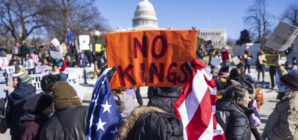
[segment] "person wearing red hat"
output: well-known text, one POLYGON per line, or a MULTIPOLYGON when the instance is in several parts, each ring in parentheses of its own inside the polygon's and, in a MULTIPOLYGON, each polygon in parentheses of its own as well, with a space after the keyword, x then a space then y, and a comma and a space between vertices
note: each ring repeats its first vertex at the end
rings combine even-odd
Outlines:
POLYGON ((229 66, 229 60, 231 63, 231 57, 229 53, 224 46, 222 49, 222 54, 221 52, 222 56, 222 67, 224 67, 229 66))

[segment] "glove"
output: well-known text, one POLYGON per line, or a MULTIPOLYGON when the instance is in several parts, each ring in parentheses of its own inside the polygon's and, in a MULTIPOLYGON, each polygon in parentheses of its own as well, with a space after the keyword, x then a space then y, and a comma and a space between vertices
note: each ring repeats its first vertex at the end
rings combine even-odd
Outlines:
MULTIPOLYGON (((117 66, 114 66, 112 69, 107 72, 108 80, 110 81, 112 77, 116 72, 117 70, 117 66)), ((102 67, 99 75, 103 75, 101 74, 107 69, 107 65, 106 65, 102 67)))
POLYGON ((186 68, 190 74, 192 74, 193 68, 190 62, 188 61, 186 61, 185 64, 186 68))
POLYGON ((233 62, 230 58, 229 62, 232 63, 233 62))

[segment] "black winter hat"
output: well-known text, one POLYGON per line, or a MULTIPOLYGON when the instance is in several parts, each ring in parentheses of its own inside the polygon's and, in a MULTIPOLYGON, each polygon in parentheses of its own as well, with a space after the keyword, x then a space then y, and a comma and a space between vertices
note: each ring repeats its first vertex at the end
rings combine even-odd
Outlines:
POLYGON ((43 93, 39 94, 38 94, 31 98, 27 100, 23 107, 24 110, 30 113, 40 114, 38 113, 40 113, 45 109, 50 106, 53 102, 53 98, 50 94, 46 94, 43 93))
POLYGON ((281 77, 280 80, 284 85, 293 90, 298 91, 298 84, 297 80, 298 78, 298 74, 296 72, 293 72, 289 73, 281 77))

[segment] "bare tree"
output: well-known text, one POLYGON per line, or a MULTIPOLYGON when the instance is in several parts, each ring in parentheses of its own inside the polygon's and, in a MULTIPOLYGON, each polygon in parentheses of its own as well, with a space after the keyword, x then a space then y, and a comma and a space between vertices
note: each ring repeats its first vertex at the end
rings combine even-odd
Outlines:
POLYGON ((94 0, 47 0, 45 4, 51 7, 52 7, 52 11, 48 13, 45 15, 47 20, 45 24, 48 24, 47 29, 52 36, 59 37, 57 38, 65 40, 68 33, 68 29, 69 29, 73 32, 74 36, 87 32, 91 29, 98 29, 96 30, 104 29, 108 26, 105 24, 105 20, 101 15, 97 7, 93 6, 94 0))
POLYGON ((295 26, 298 26, 298 3, 294 4, 290 4, 286 10, 281 14, 280 20, 285 21, 295 26))
POLYGON ((21 40, 25 40, 32 33, 36 30, 46 26, 42 21, 44 20, 42 15, 48 12, 49 8, 45 5, 42 4, 44 0, 1 0, 0 5, 0 15, 1 19, 0 22, 0 26, 3 30, 0 34, 5 34, 10 33, 12 37, 16 40, 18 35, 17 32, 20 31, 22 36, 21 35, 21 40))
POLYGON ((257 40, 254 41, 256 42, 260 42, 261 46, 260 50, 261 49, 263 48, 265 43, 271 32, 270 27, 271 29, 271 20, 273 17, 267 10, 268 5, 267 0, 255 0, 254 5, 250 6, 248 10, 247 11, 248 16, 244 18, 244 23, 251 26, 250 29, 251 32, 255 32, 255 33, 257 36, 257 40))

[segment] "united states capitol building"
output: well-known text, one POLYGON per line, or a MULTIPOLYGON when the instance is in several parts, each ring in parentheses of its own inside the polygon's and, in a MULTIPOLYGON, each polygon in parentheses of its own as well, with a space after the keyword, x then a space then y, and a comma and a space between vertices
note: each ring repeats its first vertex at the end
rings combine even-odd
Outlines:
MULTIPOLYGON (((143 30, 166 30, 163 28, 159 28, 158 25, 158 18, 156 17, 156 13, 154 7, 149 1, 150 0, 142 0, 138 5, 136 10, 134 14, 134 18, 132 20, 132 25, 134 25, 130 28, 123 29, 119 27, 115 30, 111 31, 114 32, 132 31, 143 30)), ((227 35, 227 31, 224 29, 198 29, 198 36, 206 41, 208 40, 212 40, 213 46, 217 48, 218 48, 222 47, 226 45, 227 35)), ((170 30, 173 28, 167 28, 170 30)))

